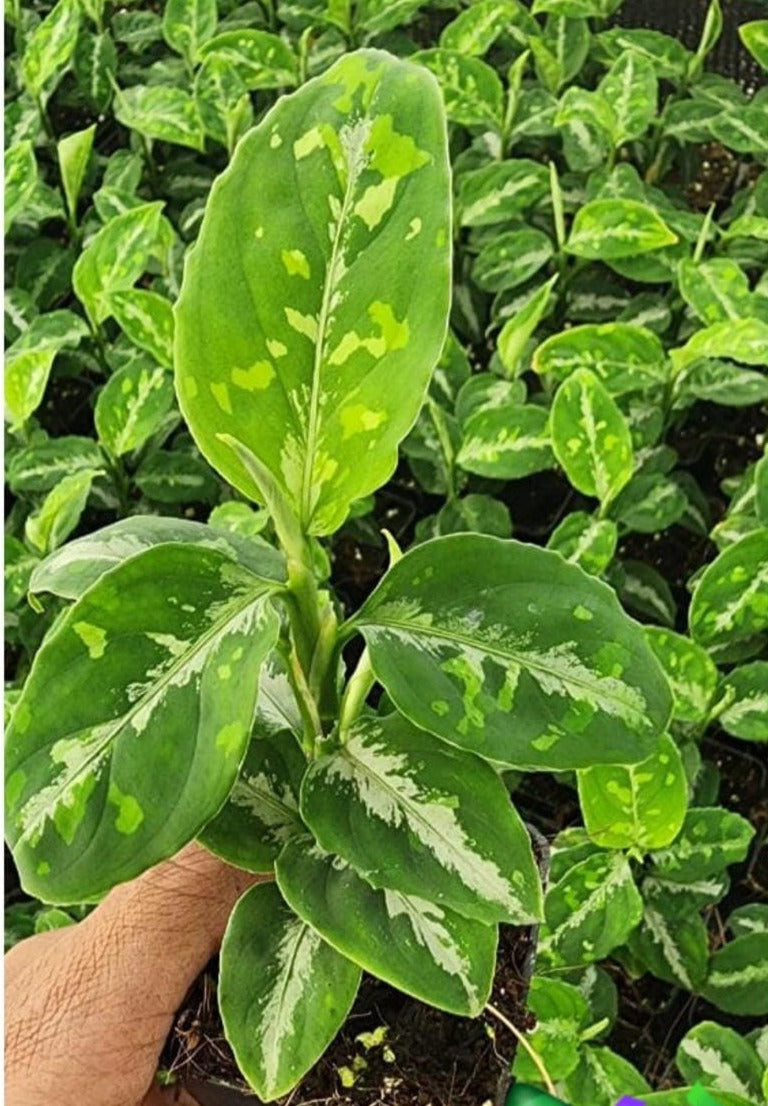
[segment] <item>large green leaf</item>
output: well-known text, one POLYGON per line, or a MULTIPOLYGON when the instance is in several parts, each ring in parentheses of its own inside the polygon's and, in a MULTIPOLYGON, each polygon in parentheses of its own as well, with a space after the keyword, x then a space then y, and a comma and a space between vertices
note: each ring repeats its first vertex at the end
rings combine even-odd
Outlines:
POLYGON ((239 900, 230 918, 222 945, 218 997, 226 1037, 232 1047, 239 1068, 263 1101, 269 1102, 290 1091, 321 1056, 345 1020, 359 987, 360 969, 329 946, 316 931, 300 919, 287 907, 274 883, 263 883, 252 888, 239 900))
POLYGON ((406 554, 389 572, 352 622, 367 638, 374 671, 400 710, 423 728, 492 760, 513 766, 563 768, 585 767, 595 763, 632 763, 649 755, 666 724, 670 707, 670 690, 638 626, 624 615, 612 590, 554 553, 516 542, 475 535, 455 535, 430 541, 406 554))
POLYGON ((587 369, 579 369, 572 373, 560 386, 553 401, 551 413, 552 448, 572 485, 584 494, 598 497, 603 505, 609 503, 630 479, 633 471, 633 455, 631 435, 628 423, 608 391, 596 375, 587 369))
POLYGON ((205 545, 241 562, 257 574, 283 579, 282 557, 273 548, 263 543, 255 544, 234 533, 224 534, 210 526, 192 521, 148 515, 124 519, 71 542, 44 561, 33 576, 30 587, 32 592, 49 592, 67 599, 77 599, 103 574, 129 558, 156 545, 179 542, 205 545))
POLYGON ((705 325, 711 325, 725 320, 749 317, 752 312, 752 296, 747 275, 736 262, 728 258, 718 258, 698 263, 687 259, 681 263, 677 274, 681 295, 705 325))
POLYGON ((311 840, 300 839, 287 843, 277 860, 276 871, 279 887, 295 912, 321 934, 333 947, 369 972, 421 1000, 456 1014, 479 1015, 489 995, 494 972, 497 930, 421 897, 387 889, 375 890, 344 861, 325 852, 311 840))
POLYGON ((508 793, 496 771, 479 758, 443 743, 395 714, 383 720, 359 720, 339 750, 312 763, 301 787, 301 814, 323 848, 349 861, 373 886, 426 898, 484 922, 506 921, 518 925, 538 919, 541 913, 540 886, 528 834, 509 800, 508 793))
POLYGON ((243 443, 269 475, 308 531, 331 533, 345 517, 351 502, 375 489, 395 468, 398 443, 414 421, 444 341, 449 288, 450 207, 444 118, 436 85, 427 71, 374 50, 348 55, 292 96, 284 97, 240 145, 230 167, 214 186, 197 244, 188 261, 177 311, 176 362, 181 406, 202 452, 229 481, 255 499, 264 494, 238 454, 219 438, 223 433, 243 443))
POLYGON ((180 544, 159 546, 135 556, 100 578, 70 609, 38 653, 11 721, 6 746, 6 829, 27 892, 48 901, 77 902, 93 898, 178 850, 216 813, 234 783, 250 730, 261 663, 276 638, 278 622, 266 599, 280 584, 252 573, 218 550, 180 544))
MULTIPOLYGON (((630 1062, 608 1048, 584 1047, 580 1048, 579 1065, 567 1076, 565 1084, 571 1106, 613 1106, 617 1102, 621 1102, 621 1094, 628 1092, 642 1102, 651 1087, 630 1062)), ((634 1103, 636 1099, 624 1097, 624 1103, 634 1103)))
POLYGON ((681 756, 673 740, 667 735, 663 735, 655 752, 646 760, 634 766, 601 765, 580 771, 578 775, 579 798, 586 826, 591 838, 602 847, 618 849, 634 848, 647 851, 664 847, 676 838, 682 825, 687 806, 687 781, 681 756))
POLYGON ((689 623, 692 637, 704 646, 720 645, 749 636, 768 628, 768 528, 753 531, 723 550, 707 568, 696 584, 689 615, 689 623))

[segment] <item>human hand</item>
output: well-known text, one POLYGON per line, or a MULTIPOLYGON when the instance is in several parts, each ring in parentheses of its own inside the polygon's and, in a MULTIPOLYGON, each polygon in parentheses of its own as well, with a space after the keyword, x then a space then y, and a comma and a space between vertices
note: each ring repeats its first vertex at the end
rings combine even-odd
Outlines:
POLYGON ((194 843, 135 880, 114 889, 88 917, 76 925, 36 935, 19 943, 5 957, 6 1088, 8 1106, 169 1106, 196 1106, 189 1096, 153 1085, 160 1053, 185 992, 220 945, 229 915, 238 897, 258 878, 226 865, 194 843))

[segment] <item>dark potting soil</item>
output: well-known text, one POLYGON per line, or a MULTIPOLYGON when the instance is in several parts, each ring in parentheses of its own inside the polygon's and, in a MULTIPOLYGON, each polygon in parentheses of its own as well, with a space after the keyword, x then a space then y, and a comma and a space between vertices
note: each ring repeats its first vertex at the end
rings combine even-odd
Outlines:
MULTIPOLYGON (((480 1106, 503 1103, 516 1044, 513 1034, 489 1014, 476 1019, 458 1018, 411 999, 382 982, 365 975, 353 1009, 328 1051, 293 1092, 278 1101, 280 1106, 480 1106), (377 1044, 365 1038, 364 1034, 376 1034, 377 1044)), ((205 1106, 238 1106, 239 1102, 258 1104, 260 1100, 248 1092, 224 1036, 216 1002, 216 968, 214 963, 196 983, 178 1015, 161 1064, 205 1106), (237 1089, 241 1095, 232 1098, 224 1093, 222 1086, 237 1089)), ((532 967, 533 944, 531 928, 502 926, 500 936, 498 961, 491 1002, 521 1032, 531 1028, 532 1022, 526 1011, 526 994, 532 967)))

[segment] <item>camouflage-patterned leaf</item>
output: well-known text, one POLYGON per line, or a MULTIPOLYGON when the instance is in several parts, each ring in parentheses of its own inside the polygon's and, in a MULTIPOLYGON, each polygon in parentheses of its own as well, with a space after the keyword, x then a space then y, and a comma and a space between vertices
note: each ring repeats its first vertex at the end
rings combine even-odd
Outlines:
POLYGON ((279 624, 266 599, 280 583, 253 573, 216 550, 180 544, 149 549, 102 576, 68 611, 38 653, 11 721, 6 748, 6 829, 25 889, 45 901, 76 902, 97 898, 110 887, 176 852, 217 812, 234 783, 249 734, 261 662, 275 641, 279 624))
POLYGON ((459 183, 458 206, 459 219, 462 226, 483 226, 504 222, 521 214, 549 192, 549 176, 543 165, 526 159, 516 159, 494 164, 463 174, 459 183))
POLYGON ((705 650, 687 637, 669 630, 650 626, 645 629, 646 636, 669 681, 673 696, 673 717, 686 722, 702 722, 706 720, 717 688, 718 674, 715 665, 705 650))
POLYGON ((240 442, 265 472, 309 532, 331 533, 346 515, 351 502, 376 488, 394 469, 397 445, 414 420, 444 340, 448 296, 450 236, 445 126, 435 80, 423 69, 374 51, 348 55, 292 97, 281 100, 239 146, 231 166, 213 190, 196 248, 188 262, 177 312, 176 364, 181 405, 202 452, 227 479, 253 499, 264 495, 239 445, 237 451, 221 439, 222 433, 240 442), (396 248, 402 264, 381 264, 396 248))
POLYGON ((678 241, 677 235, 666 225, 653 207, 635 200, 617 199, 598 199, 587 203, 577 211, 566 247, 569 253, 586 259, 609 260, 633 257, 673 244, 678 241))
POLYGON ((597 376, 614 397, 662 383, 666 380, 665 354, 659 338, 652 332, 642 327, 624 323, 608 323, 573 327, 544 341, 535 351, 532 366, 537 373, 551 375, 556 381, 563 381, 576 369, 589 369, 597 376))
POLYGON ((582 767, 601 761, 631 763, 650 754, 671 706, 668 686, 638 627, 623 616, 611 589, 554 553, 516 542, 471 535, 456 535, 431 541, 407 553, 388 573, 350 625, 364 632, 375 672, 400 710, 416 723, 448 741, 510 766, 582 767))
POLYGON ((662 735, 657 748, 647 760, 635 765, 599 765, 578 772, 579 799, 586 827, 592 839, 601 847, 615 849, 635 848, 645 852, 668 845, 678 836, 687 809, 687 783, 681 756, 673 740, 667 735, 662 735))
POLYGON ((733 669, 723 680, 721 692, 729 706, 719 714, 719 723, 728 733, 743 739, 764 742, 768 742, 768 661, 755 661, 733 669))
POLYGON ((616 524, 610 519, 600 519, 585 512, 573 512, 565 517, 551 535, 547 543, 547 548, 557 551, 568 561, 578 565, 590 574, 599 575, 605 570, 612 560, 615 553, 618 539, 616 524))
POLYGON ((768 527, 748 534, 722 551, 706 569, 696 585, 690 610, 689 623, 692 636, 702 645, 711 646, 725 643, 752 635, 768 627, 768 527))
POLYGON ((338 751, 311 763, 301 788, 301 814, 324 850, 343 856, 374 887, 420 896, 487 924, 502 920, 520 925, 541 916, 541 892, 529 837, 498 774, 481 759, 443 743, 394 713, 383 720, 359 720, 338 751))
POLYGON ((586 368, 576 370, 560 386, 553 401, 551 413, 552 448, 572 485, 586 495, 597 496, 604 505, 613 500, 633 474, 633 450, 629 427, 622 413, 597 376, 586 368))
POLYGON ((318 1060, 344 1022, 355 997, 360 979, 360 969, 329 946, 313 928, 300 920, 287 906, 274 883, 263 883, 250 889, 238 902, 231 916, 222 942, 218 998, 225 1032, 241 1071, 264 1101, 270 1101, 287 1093, 318 1060))
POLYGON ((467 471, 494 478, 511 479, 522 477, 555 466, 548 426, 548 415, 545 409, 531 405, 502 406, 481 407, 468 418, 462 429, 462 444, 456 459, 457 463, 467 471))
POLYGON ((436 76, 442 92, 447 116, 453 122, 468 126, 489 126, 496 130, 500 130, 504 95, 501 81, 493 68, 478 58, 454 50, 435 48, 421 51, 412 56, 414 60, 425 66, 436 76))
POLYGON ((293 909, 341 953, 371 973, 420 1000, 457 1014, 478 1015, 489 996, 495 961, 497 927, 484 925, 421 897, 396 891, 374 889, 341 859, 324 852, 313 840, 300 838, 287 844, 276 861, 276 873, 280 889, 293 909))
POLYGON ((99 394, 95 410, 95 422, 99 440, 114 457, 119 457, 140 447, 158 428, 173 403, 174 393, 172 376, 166 369, 138 360, 122 368, 111 377, 99 394))
POLYGON ((111 293, 108 299, 109 310, 129 339, 136 345, 150 353, 160 366, 171 367, 173 362, 173 336, 174 328, 172 307, 169 301, 157 293, 141 289, 131 288, 111 293))

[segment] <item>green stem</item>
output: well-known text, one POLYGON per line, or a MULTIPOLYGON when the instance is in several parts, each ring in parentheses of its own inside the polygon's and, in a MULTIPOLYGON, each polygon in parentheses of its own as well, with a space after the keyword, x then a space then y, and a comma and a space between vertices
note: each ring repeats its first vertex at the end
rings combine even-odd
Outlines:
POLYGON ((288 659, 287 673, 289 681, 293 690, 303 723, 302 746, 307 757, 313 758, 316 752, 317 742, 322 736, 322 727, 315 701, 307 684, 303 669, 295 650, 292 650, 288 659))
POLYGON ((365 704, 368 695, 377 680, 371 665, 369 650, 366 646, 363 652, 353 674, 348 683, 342 698, 339 716, 339 727, 341 740, 344 744, 349 730, 359 715, 365 704))

